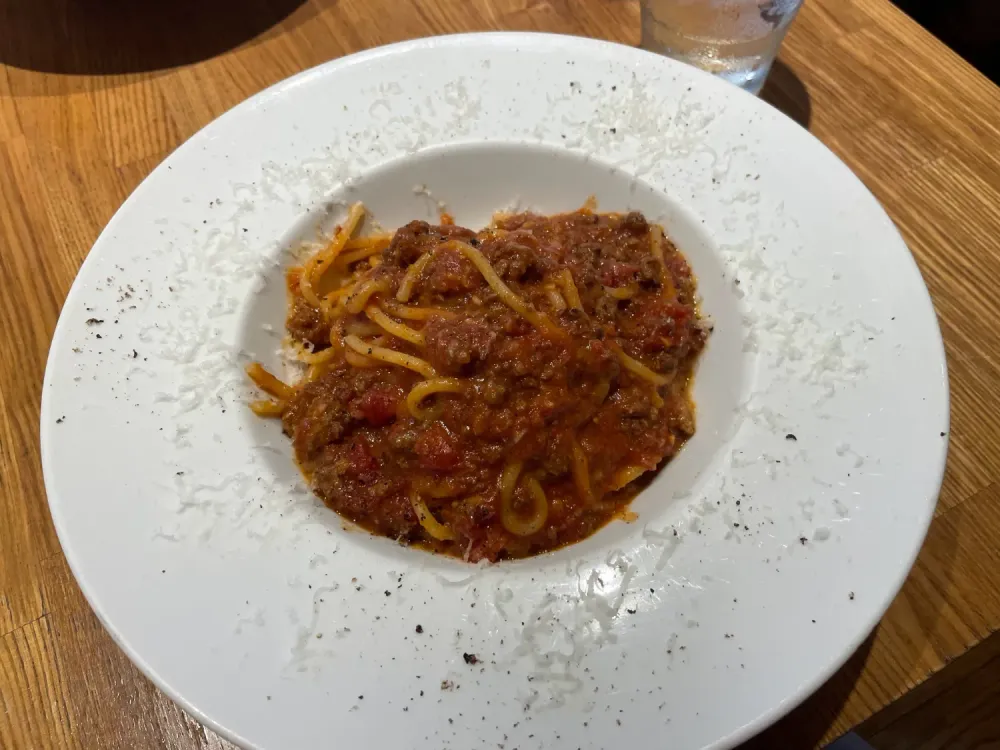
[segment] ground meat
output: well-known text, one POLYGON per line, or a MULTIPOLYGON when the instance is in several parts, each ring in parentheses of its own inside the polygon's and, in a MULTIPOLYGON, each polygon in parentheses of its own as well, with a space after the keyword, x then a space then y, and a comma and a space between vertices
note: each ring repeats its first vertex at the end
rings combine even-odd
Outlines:
POLYGON ((672 251, 665 256, 667 271, 677 292, 677 300, 678 304, 689 307, 695 305, 696 291, 696 285, 688 261, 671 245, 672 251))
POLYGON ((286 322, 286 328, 291 338, 303 343, 310 344, 317 349, 326 348, 329 344, 330 327, 323 319, 319 310, 310 305, 305 299, 299 296, 294 296, 290 307, 286 322))
POLYGON ((617 318, 619 311, 619 301, 616 299, 607 295, 602 295, 597 297, 593 304, 593 315, 600 321, 607 323, 613 323, 617 318))
POLYGON ((620 335, 637 343, 640 351, 654 352, 664 348, 663 339, 670 340, 675 334, 685 330, 685 323, 691 319, 690 308, 668 302, 660 298, 652 297, 630 307, 627 315, 621 317, 618 322, 618 331, 620 335))
POLYGON ((402 451, 408 451, 412 450, 419 434, 412 424, 406 423, 396 423, 389 433, 389 441, 393 448, 402 451))
POLYGON ((431 226, 425 221, 412 221, 396 231, 388 247, 383 252, 383 264, 403 268, 409 266, 425 251, 433 247, 437 244, 436 238, 431 233, 431 226))
POLYGON ((420 287, 422 291, 433 295, 444 296, 472 291, 483 284, 482 276, 472 263, 458 251, 450 248, 445 248, 437 250, 423 272, 420 287))
POLYGON ((621 230, 634 236, 643 236, 648 235, 650 231, 650 226, 641 212, 631 211, 622 218, 620 226, 621 230))
POLYGON ((503 440, 507 438, 514 422, 515 415, 511 409, 490 408, 474 402, 469 411, 464 417, 464 421, 471 433, 479 438, 503 440))
POLYGON ((603 285, 610 287, 623 287, 638 279, 640 267, 636 264, 617 261, 610 258, 606 258, 601 262, 600 269, 600 278, 603 285))
POLYGON ((556 477, 569 474, 572 467, 570 433, 564 432, 557 432, 550 436, 546 446, 539 456, 539 472, 545 477, 556 477))
POLYGON ((668 376, 674 375, 681 360, 678 352, 671 348, 665 348, 660 351, 646 354, 643 358, 655 371, 663 375, 668 376))
POLYGON ((669 415, 669 421, 671 429, 683 437, 687 438, 693 435, 695 431, 695 423, 694 414, 691 403, 688 399, 685 394, 679 394, 671 398, 670 402, 666 406, 666 411, 669 415))
POLYGON ((612 403, 619 409, 622 416, 627 419, 644 419, 650 417, 653 411, 653 407, 650 395, 646 390, 634 387, 630 388, 621 388, 617 390, 611 399, 612 403))
POLYGON ((327 447, 321 460, 317 462, 311 485, 317 495, 331 507, 348 518, 389 537, 401 539, 410 538, 420 527, 399 479, 380 472, 378 463, 363 444, 356 442, 350 445, 334 444, 327 447))
POLYGON ((424 221, 413 221, 397 230, 382 256, 383 264, 391 267, 404 268, 410 265, 426 251, 437 246, 443 237, 465 240, 475 237, 475 233, 466 228, 450 225, 433 226, 424 221))
POLYGON ((345 433, 352 419, 346 407, 346 398, 335 390, 325 387, 324 379, 307 385, 298 391, 283 414, 283 423, 286 433, 291 436, 297 457, 303 462, 311 461, 327 446, 340 440, 345 433))
POLYGON ((638 273, 640 282, 643 287, 648 289, 659 288, 662 284, 662 277, 663 269, 662 265, 658 259, 652 256, 646 256, 640 260, 638 273))
POLYGON ((447 431, 445 427, 439 423, 435 423, 421 433, 414 444, 414 450, 424 468, 443 471, 453 469, 459 464, 461 457, 457 439, 447 431))
POLYGON ((571 245, 569 262, 575 280, 578 287, 586 287, 598 283, 598 269, 603 253, 600 243, 588 242, 571 245))
POLYGON ((345 473, 349 476, 364 481, 371 482, 377 480, 379 465, 378 460, 372 455, 370 447, 363 441, 359 440, 353 444, 347 455, 347 463, 345 473))
POLYGON ((498 301, 487 310, 485 317, 486 322, 491 329, 496 329, 509 336, 524 336, 532 330, 531 324, 504 304, 498 301))
POLYGON ((496 378, 488 378, 483 383, 480 389, 480 394, 486 403, 494 406, 502 404, 508 392, 508 387, 502 379, 496 378))
POLYGON ((618 375, 618 365, 613 351, 605 342, 599 339, 595 339, 590 341, 584 346, 577 349, 575 353, 574 364, 581 374, 595 376, 604 373, 610 378, 618 375))
POLYGON ((490 262, 496 272, 506 281, 524 281, 529 275, 534 280, 540 279, 554 265, 548 255, 540 250, 537 240, 528 231, 518 231, 499 237, 492 237, 483 242, 480 250, 490 262))
POLYGON ((451 527, 463 536, 470 539, 483 539, 488 532, 488 528, 495 524, 498 515, 497 498, 481 495, 464 498, 445 510, 442 514, 451 527))
POLYGON ((285 430, 292 438, 300 462, 307 463, 315 459, 326 446, 339 441, 359 423, 367 423, 375 426, 388 424, 395 416, 397 406, 412 382, 412 376, 394 369, 383 375, 374 370, 343 368, 327 372, 320 378, 303 386, 291 400, 283 416, 285 430))
POLYGON ((475 364, 487 358, 499 335, 486 322, 472 318, 452 319, 432 317, 424 328, 425 350, 428 361, 440 372, 452 374, 467 372, 474 368, 475 364))
POLYGON ((404 395, 401 389, 388 387, 376 387, 369 388, 357 401, 352 407, 352 415, 365 420, 373 426, 381 426, 393 421, 398 406, 404 395))

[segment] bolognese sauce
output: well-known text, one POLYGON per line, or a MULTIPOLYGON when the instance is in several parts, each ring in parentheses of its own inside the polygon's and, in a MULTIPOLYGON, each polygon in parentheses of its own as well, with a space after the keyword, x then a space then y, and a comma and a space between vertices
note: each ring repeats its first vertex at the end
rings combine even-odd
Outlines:
POLYGON ((365 213, 356 205, 330 245, 288 272, 289 310, 286 323, 290 349, 307 369, 299 383, 287 385, 254 364, 249 376, 272 397, 252 404, 257 414, 280 417, 311 489, 332 509, 371 532, 476 562, 529 556, 581 540, 624 512, 640 477, 672 458, 696 429, 689 383, 708 330, 697 309, 695 280, 686 260, 660 228, 639 213, 603 214, 586 209, 550 217, 527 213, 500 216, 483 231, 414 220, 391 235, 352 238, 365 213))

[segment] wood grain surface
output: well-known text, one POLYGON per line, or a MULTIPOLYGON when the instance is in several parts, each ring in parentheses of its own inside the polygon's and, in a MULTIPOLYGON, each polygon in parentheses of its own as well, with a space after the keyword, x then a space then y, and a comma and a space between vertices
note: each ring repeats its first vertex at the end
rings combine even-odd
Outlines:
MULTIPOLYGON (((61 304, 92 242, 126 196, 165 155, 211 119, 265 86, 322 61, 379 44, 447 32, 495 29, 542 30, 596 36, 635 45, 640 35, 635 0, 187 0, 161 3, 120 0, 0 0, 0 475, 0 748, 168 748, 179 750, 231 747, 179 710, 130 665, 92 614, 67 568, 48 515, 39 464, 38 412, 45 357, 61 304)), ((1000 277, 1000 91, 885 0, 807 0, 763 95, 811 130, 860 175, 893 217, 915 255, 934 299, 947 346, 952 402, 951 448, 941 500, 928 539, 909 580, 873 636, 831 681, 755 744, 764 747, 812 747, 869 718, 1000 627, 1000 303, 995 280, 1000 277)))

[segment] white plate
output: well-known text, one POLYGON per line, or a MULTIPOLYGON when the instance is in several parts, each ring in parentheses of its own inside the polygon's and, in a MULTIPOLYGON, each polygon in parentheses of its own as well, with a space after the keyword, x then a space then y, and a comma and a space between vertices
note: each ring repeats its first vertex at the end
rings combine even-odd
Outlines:
POLYGON ((647 747, 729 747, 777 718, 829 677, 875 625, 908 572, 930 520, 945 460, 948 407, 945 363, 935 316, 914 262, 886 215, 854 175, 809 134, 762 102, 695 70, 631 48, 573 38, 509 33, 418 40, 334 61, 266 90, 211 124, 168 158, 132 195, 99 238, 66 299, 46 371, 41 428, 45 479, 55 524, 68 559, 91 605, 132 660, 183 707, 231 739, 256 748, 378 747, 647 747), (692 262, 715 330, 697 375, 698 433, 634 505, 639 522, 612 524, 584 542, 542 557, 480 569, 350 531, 305 492, 277 424, 257 419, 245 408, 244 362, 259 357, 273 365, 283 321, 285 250, 336 222, 344 201, 363 199, 386 228, 435 213, 442 200, 461 223, 478 227, 498 208, 517 205, 547 212, 573 209, 593 192, 604 210, 640 209, 663 223, 692 262))

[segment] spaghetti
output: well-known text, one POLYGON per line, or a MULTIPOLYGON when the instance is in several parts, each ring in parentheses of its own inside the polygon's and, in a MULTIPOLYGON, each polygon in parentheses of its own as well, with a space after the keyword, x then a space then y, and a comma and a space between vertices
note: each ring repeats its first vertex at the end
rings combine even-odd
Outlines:
POLYGON ((406 407, 414 418, 424 420, 429 418, 430 414, 426 409, 421 408, 421 403, 431 395, 441 393, 462 393, 466 386, 459 378, 433 378, 414 385, 406 398, 406 407))
POLYGON ((697 311, 695 282, 687 262, 657 225, 650 225, 641 214, 596 214, 591 206, 562 215, 504 214, 478 233, 445 221, 436 226, 414 221, 392 234, 363 235, 364 208, 356 203, 326 246, 288 273, 287 357, 303 366, 295 384, 284 383, 256 362, 246 369, 249 377, 266 396, 249 404, 256 415, 281 419, 301 468, 317 495, 337 512, 377 534, 473 561, 525 557, 583 539, 614 518, 624 518, 638 479, 674 456, 694 430, 694 409, 689 397, 690 378, 707 334, 697 311))

